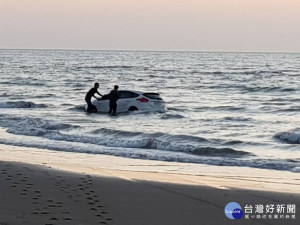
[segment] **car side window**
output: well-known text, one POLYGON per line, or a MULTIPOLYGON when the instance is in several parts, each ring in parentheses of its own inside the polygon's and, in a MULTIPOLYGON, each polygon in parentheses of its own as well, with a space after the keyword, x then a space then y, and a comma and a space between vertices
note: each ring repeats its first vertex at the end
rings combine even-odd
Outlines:
POLYGON ((135 98, 139 96, 138 94, 132 92, 132 98, 135 98))
POLYGON ((126 91, 120 91, 118 92, 119 94, 120 99, 134 98, 138 96, 138 94, 132 92, 126 91))
POLYGON ((158 100, 162 100, 162 99, 159 94, 155 93, 144 93, 143 95, 150 99, 158 100))

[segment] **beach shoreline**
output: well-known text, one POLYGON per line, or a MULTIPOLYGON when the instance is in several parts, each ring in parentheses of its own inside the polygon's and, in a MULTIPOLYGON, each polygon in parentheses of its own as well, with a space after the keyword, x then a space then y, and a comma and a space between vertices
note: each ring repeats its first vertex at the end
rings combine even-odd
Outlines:
POLYGON ((0 144, 0 152, 1 150, 0 160, 38 165, 68 172, 83 173, 99 176, 111 177, 129 180, 139 180, 180 184, 209 186, 220 189, 240 188, 244 189, 270 191, 276 192, 300 194, 299 188, 300 184, 298 174, 287 171, 281 171, 243 167, 213 166, 209 165, 188 163, 167 162, 150 160, 126 158, 108 155, 70 152, 55 151, 44 149, 4 145, 0 144))
MULTIPOLYGON (((179 168, 177 163, 130 159, 104 155, 94 155, 79 153, 58 152, 47 150, 12 146, 0 145, 1 190, 0 225, 43 224, 80 224, 85 225, 96 224, 137 225, 143 224, 147 225, 158 224, 165 225, 228 224, 232 224, 232 220, 225 217, 224 208, 226 204, 233 201, 242 205, 253 204, 300 204, 299 181, 294 173, 273 171, 268 175, 277 174, 277 183, 275 178, 264 176, 247 176, 247 168, 242 172, 237 173, 234 169, 225 167, 218 171, 215 167, 202 165, 202 173, 196 174, 184 174, 174 171, 167 171, 155 170, 155 166, 162 167, 179 168), (134 162, 134 166, 130 171, 127 167, 134 162), (282 179, 289 173, 294 176, 282 179), (122 170, 122 166, 128 169, 122 170)), ((271 220, 263 221, 256 219, 249 220, 243 219, 236 223, 247 224, 282 224, 282 221, 271 220)), ((296 224, 296 219, 287 219, 284 224, 296 224)), ((264 170, 250 168, 252 172, 260 172, 264 170)), ((181 167, 192 166, 188 164, 180 164, 181 167)))
MULTIPOLYGON (((0 197, 1 201, 0 208, 0 225, 20 225, 24 224, 39 225, 43 224, 52 225, 60 224, 64 225, 71 224, 85 225, 104 224, 127 225, 150 225, 154 224, 169 225, 226 224, 234 223, 223 214, 225 205, 232 201, 237 202, 242 206, 260 204, 294 204, 299 205, 300 201, 299 194, 252 190, 239 188, 230 188, 224 189, 198 184, 189 185, 176 182, 159 182, 148 179, 129 179, 113 176, 101 176, 93 174, 63 171, 51 168, 47 165, 38 165, 9 161, 0 161, 1 192, 0 197)), ((236 224, 283 224, 297 224, 297 219, 274 220, 244 219, 234 221, 236 224)))

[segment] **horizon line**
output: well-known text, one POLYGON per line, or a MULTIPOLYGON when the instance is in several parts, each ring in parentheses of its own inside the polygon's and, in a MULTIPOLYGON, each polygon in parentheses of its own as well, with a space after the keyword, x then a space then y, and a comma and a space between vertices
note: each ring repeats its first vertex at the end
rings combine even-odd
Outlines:
POLYGON ((279 51, 226 51, 206 50, 146 50, 148 49, 142 50, 132 49, 128 50, 110 49, 81 49, 61 48, 0 48, 0 50, 19 50, 44 51, 89 51, 116 52, 168 52, 197 53, 240 53, 257 54, 261 53, 270 54, 300 54, 300 52, 279 51))

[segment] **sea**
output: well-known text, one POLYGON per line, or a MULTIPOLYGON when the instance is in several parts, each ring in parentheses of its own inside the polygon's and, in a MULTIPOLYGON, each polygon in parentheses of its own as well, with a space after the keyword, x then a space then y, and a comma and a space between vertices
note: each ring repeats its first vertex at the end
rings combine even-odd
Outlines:
POLYGON ((300 54, 276 53, 239 53, 118 51, 22 50, 0 50, 0 128, 6 135, 0 136, 0 144, 80 153, 112 155, 121 157, 183 163, 229 166, 242 169, 247 167, 300 173, 300 54), (120 90, 133 90, 159 93, 166 103, 167 112, 142 112, 138 111, 118 114, 115 118, 105 113, 85 113, 85 94, 93 85, 95 81, 100 83, 99 93, 108 94, 114 85, 119 85, 120 90))

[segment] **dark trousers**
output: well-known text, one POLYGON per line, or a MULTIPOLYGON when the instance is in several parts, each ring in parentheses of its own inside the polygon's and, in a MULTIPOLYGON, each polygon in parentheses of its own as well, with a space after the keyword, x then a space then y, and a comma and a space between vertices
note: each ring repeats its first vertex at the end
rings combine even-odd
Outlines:
POLYGON ((110 102, 109 106, 110 106, 109 112, 107 112, 111 115, 116 115, 117 106, 116 102, 110 102))
POLYGON ((91 99, 87 98, 85 98, 85 100, 87 104, 87 112, 97 112, 97 108, 91 103, 91 99))

